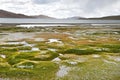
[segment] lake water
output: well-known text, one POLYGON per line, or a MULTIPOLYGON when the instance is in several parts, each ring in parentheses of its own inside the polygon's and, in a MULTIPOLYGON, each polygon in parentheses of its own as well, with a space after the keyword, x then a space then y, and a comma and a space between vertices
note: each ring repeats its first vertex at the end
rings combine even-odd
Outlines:
POLYGON ((71 20, 65 19, 38 19, 28 18, 30 19, 26 18, 0 18, 0 24, 76 24, 74 25, 79 24, 120 24, 120 20, 73 20, 69 19, 71 20))

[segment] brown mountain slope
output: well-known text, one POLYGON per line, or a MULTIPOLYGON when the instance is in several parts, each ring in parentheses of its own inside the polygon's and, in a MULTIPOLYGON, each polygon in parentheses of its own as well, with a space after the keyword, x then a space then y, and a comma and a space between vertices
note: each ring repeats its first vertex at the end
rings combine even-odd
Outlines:
POLYGON ((11 12, 3 10, 0 10, 0 18, 43 18, 41 19, 46 18, 44 19, 49 18, 53 18, 48 16, 42 15, 29 16, 22 14, 18 14, 11 12))
POLYGON ((25 16, 27 15, 13 13, 8 11, 2 10, 0 10, 0 18, 30 18, 30 16, 25 16))

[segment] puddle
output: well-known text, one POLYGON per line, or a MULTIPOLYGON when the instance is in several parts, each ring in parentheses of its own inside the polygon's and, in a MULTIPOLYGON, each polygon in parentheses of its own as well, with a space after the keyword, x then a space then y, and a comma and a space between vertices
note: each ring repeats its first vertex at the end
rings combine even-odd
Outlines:
POLYGON ((68 38, 75 40, 76 40, 78 39, 71 36, 68 38))
POLYGON ((101 56, 99 55, 94 54, 95 55, 91 55, 93 56, 91 57, 98 58, 101 56))
POLYGON ((20 42, 14 41, 9 41, 11 42, 7 42, 3 44, 15 45, 23 44, 23 46, 28 46, 33 47, 35 45, 33 44, 29 44, 25 41, 20 42))
POLYGON ((120 57, 118 56, 109 56, 109 58, 114 60, 115 61, 120 61, 120 57))
POLYGON ((110 64, 116 64, 116 62, 110 61, 104 59, 103 61, 110 64))
POLYGON ((63 34, 71 35, 71 33, 67 32, 63 32, 63 34))
POLYGON ((21 69, 25 68, 29 68, 32 69, 33 67, 33 65, 27 66, 29 65, 21 65, 17 66, 17 68, 21 68, 21 69))
POLYGON ((68 72, 70 69, 70 67, 64 66, 65 65, 58 67, 60 68, 56 75, 58 76, 56 77, 63 77, 68 74, 68 72))
POLYGON ((116 61, 120 61, 120 57, 115 57, 114 60, 116 61))
POLYGON ((10 80, 10 78, 0 78, 0 80, 10 80))
POLYGON ((45 41, 45 39, 43 38, 35 38, 34 41, 45 41))
POLYGON ((0 54, 0 57, 5 58, 6 58, 6 55, 4 55, 0 54))
POLYGON ((34 45, 35 44, 30 44, 25 41, 21 42, 21 43, 25 45, 23 46, 28 46, 33 47, 34 45))
POLYGON ((57 58, 55 58, 51 61, 61 61, 61 60, 58 56, 57 58))
POLYGON ((28 38, 34 38, 32 37, 36 34, 32 33, 24 33, 21 32, 17 33, 8 33, 8 35, 3 36, 5 37, 0 38, 0 41, 14 41, 28 38))
POLYGON ((31 50, 21 50, 18 52, 31 52, 31 50))
POLYGON ((111 49, 107 48, 97 48, 94 50, 101 51, 109 51, 111 49))
POLYGON ((72 65, 77 65, 79 63, 75 61, 69 61, 68 63, 72 65))
POLYGON ((48 48, 48 50, 53 51, 53 52, 58 51, 56 49, 48 48))
POLYGON ((59 56, 63 56, 64 55, 60 53, 59 56))
POLYGON ((26 42, 22 41, 24 42, 20 42, 12 41, 14 42, 11 41, 4 44, 16 45, 19 44, 26 44, 26 42))
POLYGON ((33 51, 40 51, 40 49, 38 48, 33 47, 32 50, 33 51))
POLYGON ((47 43, 53 43, 54 42, 61 43, 63 42, 59 41, 59 39, 48 39, 49 42, 47 43))
POLYGON ((120 33, 116 32, 110 32, 113 34, 118 35, 120 33))

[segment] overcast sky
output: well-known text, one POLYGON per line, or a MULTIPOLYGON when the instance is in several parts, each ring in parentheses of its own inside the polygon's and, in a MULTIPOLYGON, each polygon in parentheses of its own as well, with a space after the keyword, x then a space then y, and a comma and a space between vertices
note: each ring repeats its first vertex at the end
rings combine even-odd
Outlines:
POLYGON ((75 16, 88 17, 97 17, 113 15, 120 15, 120 0, 0 0, 0 9, 6 10, 18 13, 20 13, 28 15, 47 15, 52 17, 61 18, 71 17, 75 16))

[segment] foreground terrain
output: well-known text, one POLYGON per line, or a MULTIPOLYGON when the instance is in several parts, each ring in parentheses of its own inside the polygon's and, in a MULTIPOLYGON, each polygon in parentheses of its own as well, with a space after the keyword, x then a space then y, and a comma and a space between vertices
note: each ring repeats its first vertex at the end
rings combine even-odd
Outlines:
POLYGON ((100 26, 84 26, 62 27, 37 27, 27 28, 8 26, 1 26, 0 29, 0 80, 119 80, 120 78, 120 27, 100 26))

